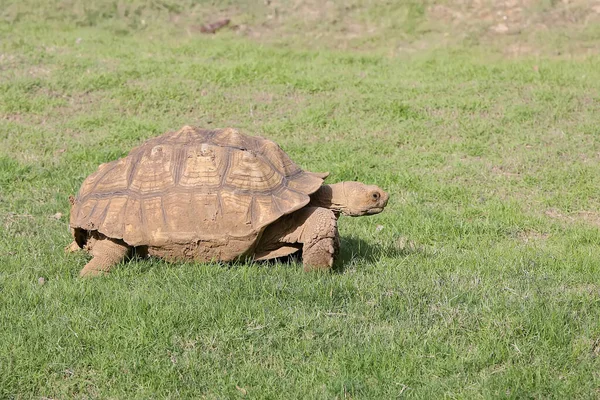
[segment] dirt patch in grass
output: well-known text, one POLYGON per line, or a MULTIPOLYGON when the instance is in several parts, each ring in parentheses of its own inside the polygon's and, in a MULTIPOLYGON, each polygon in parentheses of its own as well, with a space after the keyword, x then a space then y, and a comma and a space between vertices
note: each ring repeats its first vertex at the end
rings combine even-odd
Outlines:
POLYGON ((566 214, 555 208, 552 208, 545 211, 545 215, 549 216, 551 218, 561 220, 570 223, 583 223, 589 225, 600 227, 600 212, 583 210, 584 211, 577 211, 572 213, 566 214))
POLYGON ((588 224, 593 225, 600 227, 600 214, 599 212, 589 211, 578 211, 571 217, 576 219, 577 220, 582 221, 588 224))
POLYGON ((67 103, 66 105, 55 109, 53 114, 57 116, 68 117, 78 114, 86 113, 98 108, 98 105, 105 101, 110 101, 110 96, 102 91, 97 91, 95 92, 76 92, 61 96, 67 103))
POLYGON ((491 171, 493 174, 510 178, 516 178, 522 175, 518 172, 511 172, 509 167, 500 165, 501 166, 492 166, 491 171))
POLYGON ((415 3, 382 4, 378 3, 368 4, 357 2, 276 1, 270 0, 262 8, 230 8, 224 12, 217 12, 214 17, 225 16, 232 19, 232 26, 241 35, 263 42, 284 42, 289 41, 336 48, 358 50, 380 48, 390 54, 407 53, 462 42, 472 45, 498 45, 503 53, 508 56, 547 54, 559 55, 565 52, 572 54, 598 53, 600 49, 598 41, 593 39, 594 32, 588 33, 590 27, 600 22, 600 0, 566 0, 549 2, 537 0, 456 0, 415 3), (572 39, 575 35, 586 39, 580 43, 572 39))
MULTIPOLYGON (((503 1, 481 0, 453 0, 430 5, 427 14, 429 19, 438 21, 463 35, 471 41, 486 43, 501 41, 505 55, 514 56, 544 53, 549 43, 558 54, 562 51, 551 41, 547 43, 540 42, 533 37, 539 34, 552 36, 563 31, 570 31, 569 37, 580 34, 600 21, 600 0, 564 0, 551 2, 535 0, 507 0, 503 1)), ((593 40, 588 43, 581 43, 576 47, 569 46, 572 52, 592 52, 597 53, 600 48, 593 40)))
POLYGON ((533 230, 525 230, 518 233, 518 238, 525 243, 535 242, 543 240, 547 240, 550 236, 550 234, 548 233, 544 233, 533 230))
POLYGON ((431 17, 443 20, 457 26, 480 26, 486 29, 491 33, 504 34, 511 34, 518 33, 524 29, 533 26, 546 29, 571 23, 583 23, 596 13, 595 9, 589 7, 589 1, 567 1, 545 2, 537 0, 507 0, 503 1, 487 0, 452 0, 429 6, 428 11, 431 17))
POLYGON ((23 114, 19 113, 9 113, 0 116, 0 119, 6 120, 7 121, 19 123, 20 122, 23 120, 23 114))

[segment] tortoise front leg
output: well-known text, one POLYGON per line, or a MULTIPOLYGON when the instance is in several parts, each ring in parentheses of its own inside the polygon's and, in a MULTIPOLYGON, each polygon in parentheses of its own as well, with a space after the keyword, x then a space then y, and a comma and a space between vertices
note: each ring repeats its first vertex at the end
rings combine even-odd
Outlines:
POLYGON ((101 239, 90 238, 86 246, 93 257, 80 272, 80 277, 93 277, 109 272, 112 267, 122 261, 128 253, 129 249, 127 245, 112 240, 107 238, 99 238, 101 239))
POLYGON ((302 231, 299 240, 303 245, 303 260, 304 270, 308 271, 320 269, 330 269, 333 265, 336 256, 339 250, 339 236, 337 226, 337 219, 333 211, 324 208, 316 207, 308 207, 299 211, 304 213, 307 217, 302 227, 302 231))
POLYGON ((296 252, 297 244, 301 244, 303 261, 305 271, 320 269, 331 269, 339 248, 339 240, 337 226, 337 219, 333 211, 320 207, 305 207, 301 209, 283 217, 266 228, 256 249, 255 257, 260 260, 284 256, 296 252))

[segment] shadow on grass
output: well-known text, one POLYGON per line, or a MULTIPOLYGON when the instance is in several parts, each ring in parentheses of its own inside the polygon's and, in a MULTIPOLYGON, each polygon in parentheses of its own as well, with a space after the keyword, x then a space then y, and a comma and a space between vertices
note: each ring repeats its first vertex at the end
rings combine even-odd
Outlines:
MULTIPOLYGON (((412 254, 423 254, 427 253, 423 247, 419 246, 399 246, 397 242, 380 243, 374 244, 355 237, 340 237, 341 247, 340 252, 332 269, 333 273, 342 273, 350 266, 356 264, 370 264, 375 263, 385 258, 401 258, 406 257, 412 254)), ((260 267, 271 267, 277 264, 287 264, 290 268, 302 266, 302 250, 295 253, 284 257, 261 261, 248 261, 222 262, 206 263, 218 268, 242 268, 250 264, 253 264, 260 267)), ((134 252, 125 263, 134 262, 139 273, 145 273, 157 267, 161 268, 168 267, 175 268, 180 264, 184 264, 187 262, 170 262, 147 256, 144 252, 134 252)))
POLYGON ((417 253, 426 253, 422 247, 416 247, 406 246, 400 247, 394 242, 378 243, 374 244, 355 237, 341 237, 341 250, 334 266, 334 271, 338 273, 343 273, 348 266, 355 264, 370 264, 375 263, 385 258, 402 258, 417 253))
MULTIPOLYGON (((375 263, 385 258, 402 258, 412 254, 426 254, 424 247, 408 246, 400 247, 395 243, 373 244, 356 237, 340 237, 341 248, 335 263, 332 269, 333 273, 343 273, 350 265, 357 264, 368 264, 375 263)), ((255 262, 260 265, 271 266, 279 263, 286 264, 302 264, 302 252, 299 251, 291 255, 270 260, 255 262)))

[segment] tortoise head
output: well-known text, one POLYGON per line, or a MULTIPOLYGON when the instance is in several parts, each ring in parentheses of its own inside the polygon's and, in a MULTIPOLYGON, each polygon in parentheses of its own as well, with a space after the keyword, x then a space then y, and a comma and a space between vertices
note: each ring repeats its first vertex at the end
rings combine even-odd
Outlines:
POLYGON ((347 181, 329 185, 323 185, 312 197, 312 204, 317 206, 329 208, 338 213, 349 216, 356 216, 373 215, 382 212, 387 204, 389 197, 388 193, 377 186, 373 185, 367 185, 360 182, 347 181))
POLYGON ((376 185, 367 185, 360 182, 353 182, 349 181, 341 183, 341 196, 343 208, 340 210, 342 214, 350 216, 358 216, 378 214, 383 211, 389 199, 389 195, 376 185))

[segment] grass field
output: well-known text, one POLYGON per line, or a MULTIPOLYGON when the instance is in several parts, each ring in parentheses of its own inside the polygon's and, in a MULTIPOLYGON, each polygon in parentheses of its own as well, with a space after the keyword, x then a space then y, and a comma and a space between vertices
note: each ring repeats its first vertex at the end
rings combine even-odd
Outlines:
POLYGON ((0 12, 0 399, 119 398, 372 398, 599 398, 600 392, 600 6, 593 2, 561 1, 487 2, 301 2, 227 2, 223 5, 179 0, 157 2, 6 1, 0 12), (306 170, 332 172, 329 181, 354 180, 378 184, 392 194, 387 210, 375 217, 340 219, 343 253, 334 273, 304 273, 299 262, 239 265, 168 264, 157 260, 134 260, 120 265, 108 276, 88 281, 76 278, 88 256, 62 252, 68 241, 68 197, 99 164, 122 156, 143 140, 187 124, 211 128, 230 126, 275 140, 306 170), (204 36, 198 26, 228 16, 235 27, 204 36))

